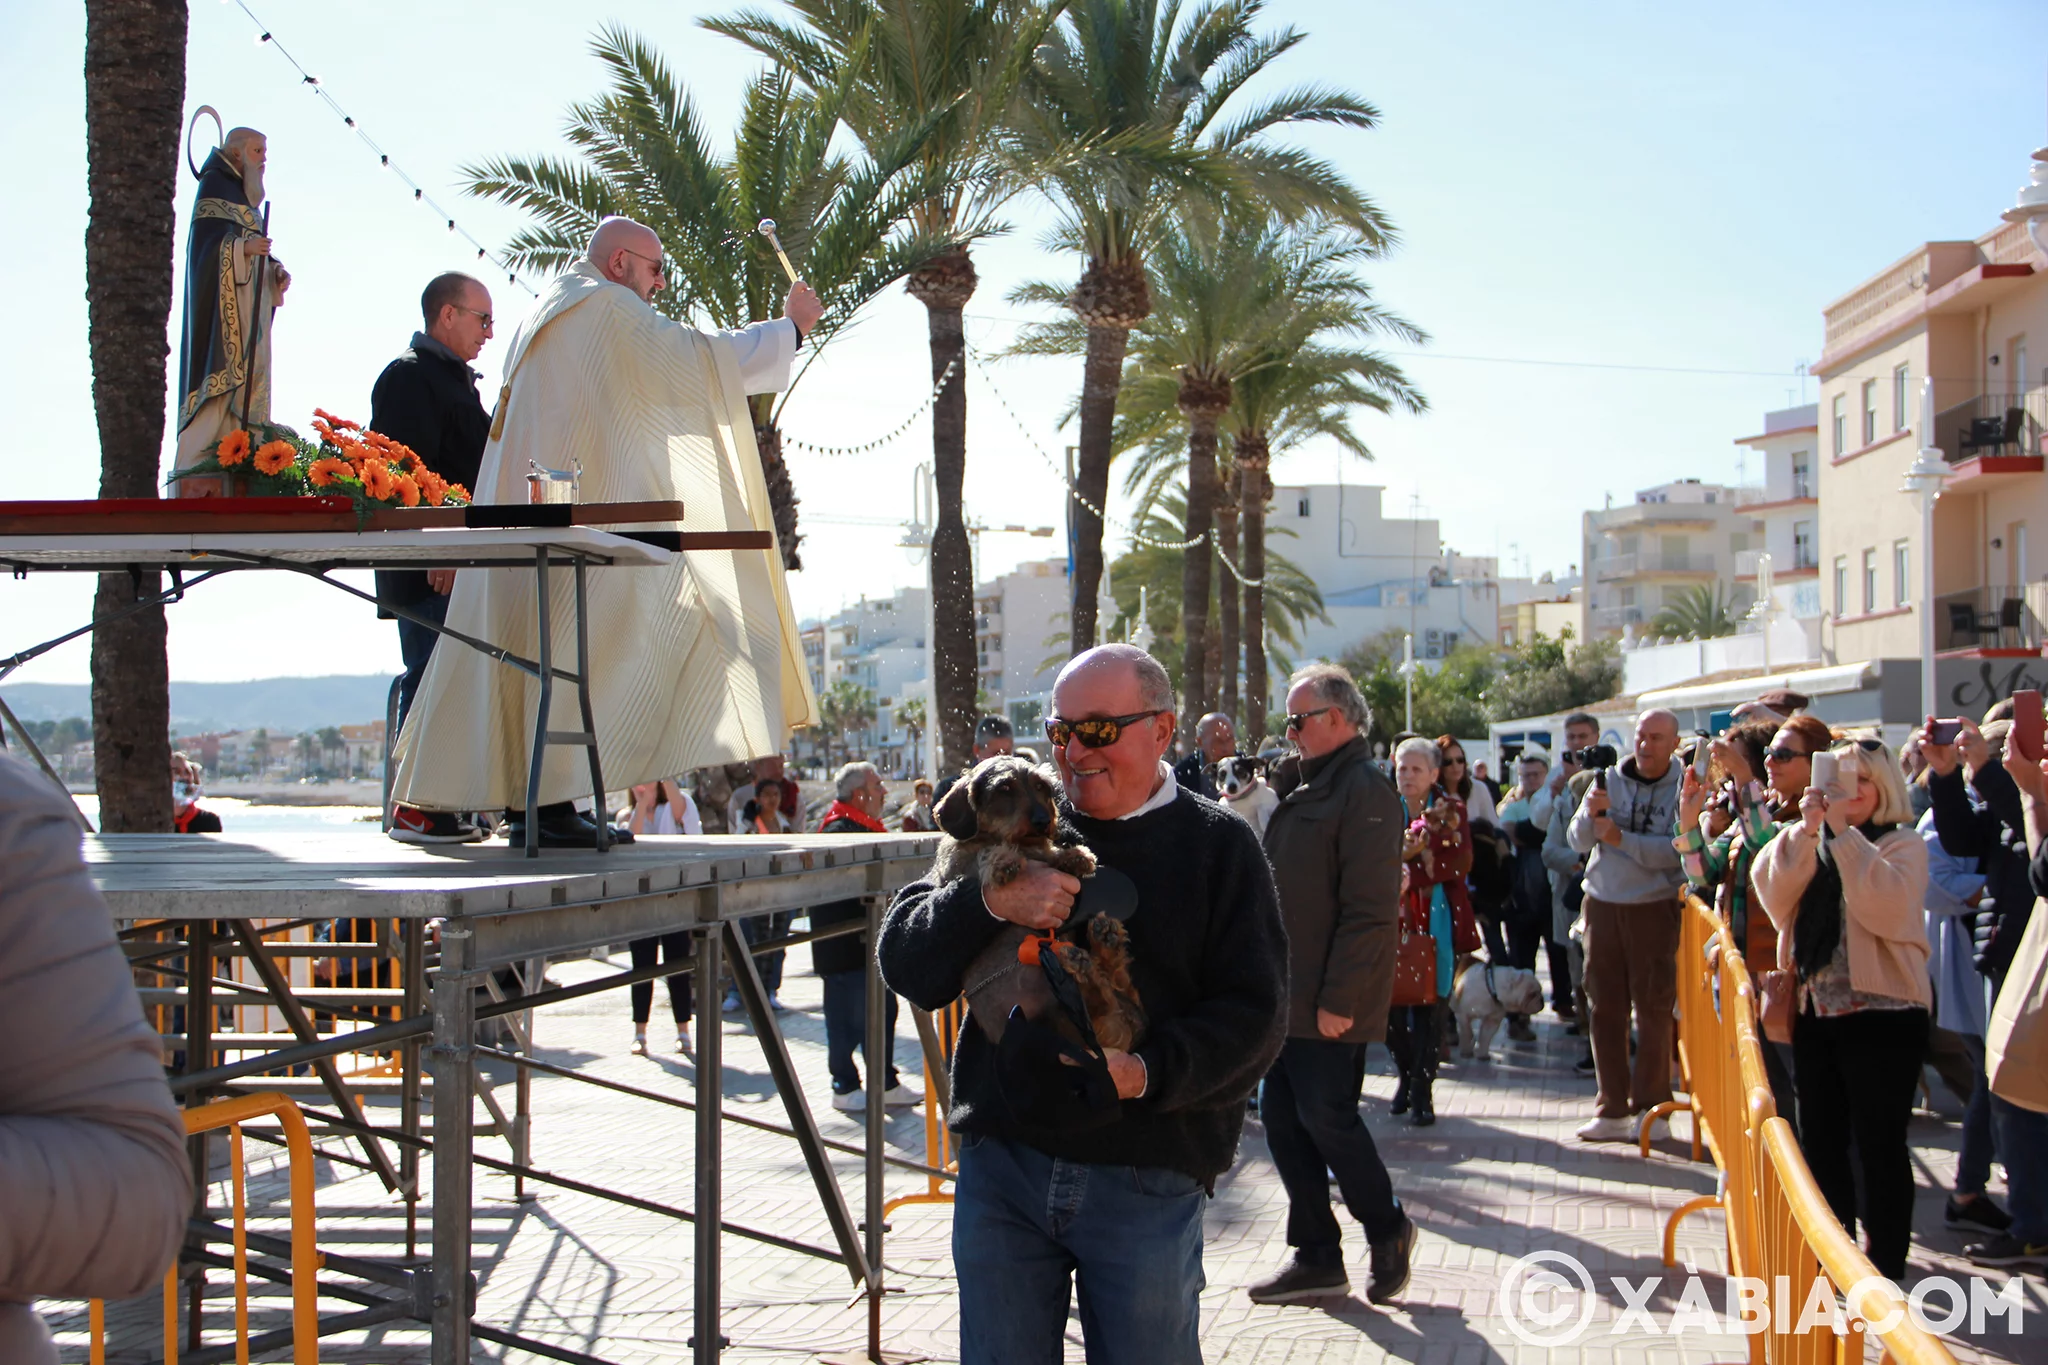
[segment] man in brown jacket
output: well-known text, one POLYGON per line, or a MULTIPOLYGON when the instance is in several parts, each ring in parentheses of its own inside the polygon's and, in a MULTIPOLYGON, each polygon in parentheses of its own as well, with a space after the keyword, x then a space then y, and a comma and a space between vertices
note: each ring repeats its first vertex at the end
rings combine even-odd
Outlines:
POLYGON ((1290 761, 1277 776, 1281 802, 1274 810, 1263 842, 1274 871, 1289 948, 1288 1036, 1262 1087, 1260 1110, 1271 1154, 1289 1196, 1288 1243, 1295 1251, 1286 1266, 1248 1291, 1254 1302, 1273 1303, 1348 1293, 1340 1230, 1330 1199, 1328 1174, 1333 1173, 1346 1206, 1365 1228, 1372 1258, 1367 1298, 1388 1303, 1406 1286, 1417 1229, 1402 1209, 1357 1106, 1364 1047, 1385 1037, 1397 947, 1403 816, 1397 791, 1374 763, 1363 732, 1371 722, 1367 704, 1352 678, 1338 666, 1322 664, 1300 669, 1289 682, 1287 730, 1299 749, 1298 770, 1290 761))
POLYGON ((62 798, 41 775, 0 754, 0 992, 0 1035, 22 1045, 0 1049, 0 1360, 10 1365, 56 1365, 58 1354, 29 1301, 38 1296, 123 1299, 157 1288, 177 1252, 193 1197, 182 1124, 164 1080, 158 1038, 144 1020, 126 958, 115 939, 111 918, 81 859, 78 827, 62 798))

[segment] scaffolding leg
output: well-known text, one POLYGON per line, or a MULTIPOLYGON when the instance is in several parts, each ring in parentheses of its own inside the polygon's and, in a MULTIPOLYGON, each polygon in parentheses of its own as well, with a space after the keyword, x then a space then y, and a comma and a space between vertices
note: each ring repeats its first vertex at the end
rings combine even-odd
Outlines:
POLYGON ((469 931, 456 920, 445 921, 441 933, 442 962, 433 985, 433 1039, 429 1062, 436 1093, 433 1111, 433 1244, 432 1365, 470 1365, 470 1304, 473 1120, 471 1069, 475 1026, 474 977, 467 969, 469 931))
POLYGON ((714 922, 697 931, 694 989, 698 1028, 695 1074, 696 1124, 694 1162, 696 1212, 692 1356, 693 1365, 716 1365, 724 1342, 720 1334, 721 1218, 722 1027, 719 984, 723 954, 720 924, 714 922))

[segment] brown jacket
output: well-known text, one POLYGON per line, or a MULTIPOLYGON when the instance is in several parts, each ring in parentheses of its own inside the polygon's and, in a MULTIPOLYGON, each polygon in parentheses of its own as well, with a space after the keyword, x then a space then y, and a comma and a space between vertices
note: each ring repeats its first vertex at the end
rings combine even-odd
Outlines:
POLYGON ((1317 1008, 1353 1019, 1341 1041, 1359 1043, 1385 1040, 1397 946, 1403 816, 1397 790, 1372 762, 1367 742, 1362 736, 1320 759, 1299 764, 1298 781, 1292 763, 1277 776, 1282 799, 1272 814, 1263 842, 1273 869, 1289 945, 1288 1037, 1319 1038, 1317 1008))
POLYGON ((158 1288, 177 1251, 193 1195, 181 1120, 164 1081, 158 1037, 144 1021, 128 963, 115 938, 111 918, 81 859, 78 829, 59 795, 43 776, 0 754, 0 1036, 15 1044, 0 1050, 0 1360, 12 1365, 55 1365, 58 1357, 29 1301, 36 1296, 126 1298, 158 1288))

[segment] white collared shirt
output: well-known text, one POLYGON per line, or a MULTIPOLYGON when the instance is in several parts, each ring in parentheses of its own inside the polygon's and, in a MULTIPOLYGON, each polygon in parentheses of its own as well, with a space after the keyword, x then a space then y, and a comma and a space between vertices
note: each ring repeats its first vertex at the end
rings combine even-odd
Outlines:
POLYGON ((1148 799, 1136 809, 1115 819, 1126 820, 1137 818, 1169 804, 1178 796, 1180 788, 1172 766, 1162 758, 1159 762, 1160 785, 1148 799))

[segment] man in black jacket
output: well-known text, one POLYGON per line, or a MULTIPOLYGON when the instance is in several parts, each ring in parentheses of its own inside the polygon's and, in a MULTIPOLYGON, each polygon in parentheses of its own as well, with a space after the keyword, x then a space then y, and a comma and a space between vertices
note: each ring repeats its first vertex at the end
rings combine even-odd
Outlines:
MULTIPOLYGON (((414 333, 408 349, 386 367, 373 387, 370 428, 412 449, 428 468, 451 483, 474 489, 492 418, 482 406, 477 388, 478 374, 468 367, 493 333, 492 300, 482 283, 467 275, 449 271, 432 279, 421 297, 425 330, 414 333)), ((438 624, 444 620, 455 570, 376 572, 379 603, 398 606, 438 624)), ((482 837, 476 828, 453 814, 400 806, 394 812, 391 837, 410 844, 466 842, 482 837)), ((430 627, 399 617, 398 626, 405 673, 400 686, 398 719, 401 727, 438 637, 430 627)), ((379 617, 394 616, 380 606, 379 617)))
POLYGON ((1286 951, 1270 870, 1249 824, 1215 803, 1180 789, 1164 759, 1175 730, 1171 684, 1157 660, 1129 645, 1106 645, 1072 659, 1057 679, 1048 734, 1063 786, 1059 815, 1117 879, 1099 871, 1089 886, 1035 861, 1003 886, 984 886, 975 878, 914 884, 899 894, 882 927, 879 962, 890 985, 920 1007, 936 1010, 959 997, 968 965, 1010 924, 1047 932, 1127 878, 1136 893, 1128 918, 1132 980, 1148 1021, 1134 1047, 1102 1054, 1116 1098, 1083 1112, 1030 1099, 1058 1090, 1065 1070, 1056 1059, 1020 1059, 1008 1040, 1000 1051, 971 1012, 953 1061, 951 1127, 962 1136, 953 1237, 963 1365, 1058 1359, 1075 1279, 1089 1361, 1197 1362, 1203 1195, 1234 1162, 1248 1096, 1279 1049, 1284 1026, 1286 951))
POLYGON ((1237 754, 1237 739, 1234 723, 1227 715, 1211 712, 1200 719, 1194 731, 1195 749, 1174 766, 1175 777, 1181 787, 1213 800, 1220 799, 1219 791, 1211 773, 1212 765, 1237 754))
POLYGON ((1299 749, 1300 764, 1283 763, 1277 779, 1280 798, 1263 841, 1278 883, 1290 957, 1286 1042, 1264 1081, 1259 1108, 1271 1154, 1289 1197, 1287 1240, 1294 1254, 1281 1270, 1248 1290, 1253 1302, 1276 1303, 1345 1294, 1350 1287, 1328 1184, 1333 1173, 1348 1209, 1364 1225, 1372 1258, 1367 1298, 1385 1304, 1406 1286, 1417 1229, 1396 1200, 1388 1173, 1357 1111, 1364 1048, 1386 1037, 1398 948, 1403 836, 1407 823, 1399 793, 1373 762, 1365 735, 1371 715, 1355 681, 1339 666, 1320 663, 1297 672, 1286 695, 1288 733, 1299 749))

